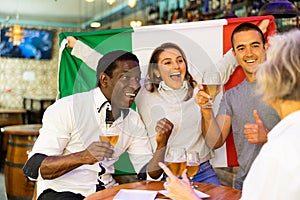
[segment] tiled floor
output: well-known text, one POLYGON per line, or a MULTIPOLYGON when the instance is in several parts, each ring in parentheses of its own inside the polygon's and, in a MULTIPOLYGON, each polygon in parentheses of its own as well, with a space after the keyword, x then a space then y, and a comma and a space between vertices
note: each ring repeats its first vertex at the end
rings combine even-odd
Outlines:
MULTIPOLYGON (((9 182, 14 182, 18 185, 13 185, 14 188, 8 188, 10 189, 9 194, 13 197, 10 199, 30 199, 32 199, 27 196, 30 195, 33 190, 33 186, 32 183, 27 184, 29 183, 28 182, 24 183, 22 178, 20 183, 16 183, 16 180, 12 181, 12 180, 9 182), (14 186, 20 187, 21 188, 16 188, 17 190, 18 191, 10 190, 15 188, 14 186), (19 196, 20 195, 22 195, 24 196, 19 196), (17 196, 13 196, 16 195, 17 195, 17 196), (20 193, 21 191, 21 194, 20 193)), ((7 200, 7 197, 5 183, 5 178, 4 169, 2 168, 0 168, 0 200, 7 200)), ((9 177, 11 177, 10 175, 9 177)), ((9 183, 11 184, 13 183, 9 183)))
POLYGON ((0 176, 0 198, 1 200, 5 200, 8 198, 6 197, 5 184, 3 170, 4 169, 1 169, 0 176))

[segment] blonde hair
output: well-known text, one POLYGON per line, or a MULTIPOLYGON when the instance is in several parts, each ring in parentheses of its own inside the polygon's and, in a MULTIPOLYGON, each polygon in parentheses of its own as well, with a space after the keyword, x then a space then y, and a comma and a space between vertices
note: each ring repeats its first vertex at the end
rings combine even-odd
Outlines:
POLYGON ((278 34, 269 38, 270 46, 267 51, 267 58, 265 62, 261 64, 258 68, 257 74, 258 92, 263 95, 263 100, 268 103, 277 100, 300 100, 300 30, 294 29, 287 32, 278 34))

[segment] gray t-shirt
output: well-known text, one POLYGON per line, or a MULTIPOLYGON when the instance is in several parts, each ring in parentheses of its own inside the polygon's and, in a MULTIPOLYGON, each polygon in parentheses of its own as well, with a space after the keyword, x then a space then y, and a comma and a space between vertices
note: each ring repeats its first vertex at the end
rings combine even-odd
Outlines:
POLYGON ((248 142, 244 134, 244 125, 247 123, 255 123, 255 120, 253 116, 253 110, 257 110, 258 113, 265 126, 269 130, 271 129, 281 120, 275 110, 268 106, 264 104, 262 100, 262 96, 255 93, 256 87, 256 82, 247 82, 245 78, 245 80, 237 86, 225 92, 224 96, 222 98, 219 109, 218 114, 224 114, 230 116, 232 120, 232 129, 234 140, 235 145, 237 153, 239 168, 235 181, 235 188, 242 189, 242 185, 245 178, 254 160, 258 154, 261 148, 261 145, 252 144, 248 142))

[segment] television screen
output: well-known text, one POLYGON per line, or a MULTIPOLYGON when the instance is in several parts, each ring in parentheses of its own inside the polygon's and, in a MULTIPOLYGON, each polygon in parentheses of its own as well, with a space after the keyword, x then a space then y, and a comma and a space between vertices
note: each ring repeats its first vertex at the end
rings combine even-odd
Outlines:
POLYGON ((2 28, 1 31, 0 55, 0 56, 5 57, 23 58, 32 59, 51 59, 52 45, 52 32, 50 31, 30 29, 22 29, 21 34, 17 35, 13 34, 13 28, 2 28))

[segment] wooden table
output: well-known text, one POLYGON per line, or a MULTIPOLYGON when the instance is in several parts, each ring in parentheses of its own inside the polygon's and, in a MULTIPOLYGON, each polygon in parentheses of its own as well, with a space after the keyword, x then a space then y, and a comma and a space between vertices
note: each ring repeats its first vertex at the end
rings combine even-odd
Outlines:
POLYGON ((12 125, 17 125, 22 124, 24 123, 24 119, 26 114, 26 110, 24 109, 16 109, 0 108, 0 146, 1 144, 0 151, 0 162, 1 168, 4 163, 4 160, 6 156, 7 148, 8 136, 3 134, 3 132, 2 127, 12 125))
POLYGON ((5 162, 4 175, 5 173, 5 183, 7 196, 9 200, 18 199, 32 199, 34 190, 35 182, 29 181, 25 176, 22 169, 28 157, 28 154, 31 150, 39 134, 39 129, 43 126, 40 124, 26 124, 24 125, 16 125, 8 126, 4 127, 4 134, 9 136, 7 154, 5 162))
MULTIPOLYGON (((123 184, 116 186, 100 191, 99 191, 88 196, 85 200, 112 200, 116 194, 117 194, 120 189, 126 189, 147 190, 152 190, 157 191, 162 190, 164 189, 163 185, 164 181, 151 181, 147 182, 138 182, 123 184)), ((241 195, 241 191, 230 187, 223 186, 211 184, 201 183, 195 182, 193 183, 199 187, 196 188, 200 191, 210 195, 210 197, 204 199, 211 200, 236 200, 240 199, 241 195)), ((168 198, 161 194, 159 192, 156 198, 168 199, 168 198)))
POLYGON ((10 109, 0 108, 0 125, 1 127, 10 125, 23 124, 23 120, 25 113, 26 115, 26 110, 24 109, 10 109))

